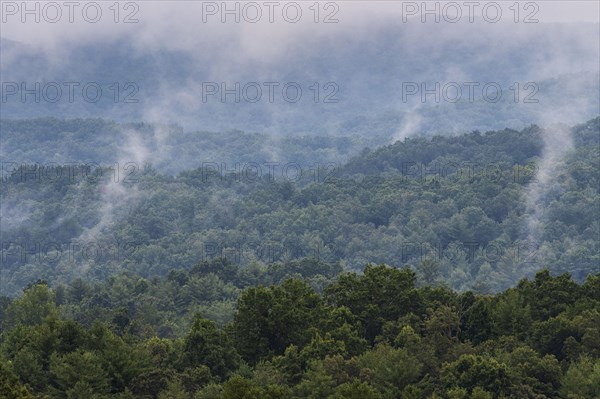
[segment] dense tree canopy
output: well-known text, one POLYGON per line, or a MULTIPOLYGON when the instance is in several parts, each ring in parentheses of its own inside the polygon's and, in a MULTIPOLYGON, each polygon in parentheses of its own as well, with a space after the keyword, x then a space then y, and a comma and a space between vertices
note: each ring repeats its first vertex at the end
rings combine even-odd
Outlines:
MULTIPOLYGON (((114 300, 121 298, 140 298, 140 284, 131 283, 128 275, 121 275, 100 286, 87 286, 81 296, 57 295, 62 288, 50 289, 45 282, 30 285, 18 299, 5 301, 0 350, 0 387, 5 397, 96 398, 297 398, 547 398, 584 399, 597 397, 600 378, 600 306, 596 291, 599 275, 589 276, 583 284, 574 283, 568 275, 551 276, 547 270, 538 272, 533 280, 521 280, 517 286, 494 296, 455 292, 447 288, 417 287, 414 271, 368 264, 362 274, 344 273, 326 285, 323 295, 309 285, 311 274, 286 279, 277 284, 244 288, 238 297, 232 321, 220 327, 197 312, 194 316, 172 313, 174 323, 188 326, 180 335, 164 328, 156 331, 155 321, 143 306, 131 314, 114 300), (106 295, 105 315, 86 322, 90 299, 106 295), (109 286, 121 286, 117 293, 109 286), (40 310, 27 317, 32 308, 40 310)), ((154 291, 162 306, 177 308, 164 289, 173 282, 171 276, 145 283, 145 291, 154 291)), ((210 264, 194 268, 210 270, 210 264)), ((191 278, 185 273, 181 281, 191 278)))
MULTIPOLYGON (((344 165, 315 164, 303 174, 249 176, 234 169, 196 168, 171 173, 148 165, 130 170, 110 165, 3 164, 0 186, 2 222, 0 296, 0 396, 10 398, 232 399, 237 398, 514 399, 586 399, 600 397, 600 193, 600 117, 571 129, 574 146, 566 151, 551 180, 538 172, 545 154, 540 138, 548 132, 535 126, 519 131, 476 132, 454 137, 413 138, 357 154, 355 139, 290 138, 278 143, 280 150, 309 161, 311 152, 357 155, 344 165)), ((90 135, 98 128, 117 134, 118 125, 100 120, 11 121, 10 128, 27 128, 39 139, 59 128, 90 135)), ((231 131, 226 137, 261 158, 275 145, 259 135, 231 131)), ((210 135, 194 140, 193 148, 219 139, 210 135)), ((128 128, 151 134, 152 126, 136 123, 128 128)), ((85 160, 88 147, 72 149, 85 160)))
MULTIPOLYGON (((323 286, 320 275, 333 276, 342 268, 359 272, 367 261, 413 267, 420 284, 446 284, 454 289, 488 293, 504 290, 545 267, 555 274, 570 273, 578 283, 599 270, 598 239, 600 232, 600 150, 600 117, 572 128, 574 147, 567 151, 553 181, 543 182, 537 178, 545 130, 533 127, 519 131, 475 132, 455 137, 411 138, 356 156, 343 166, 340 162, 307 164, 311 148, 281 150, 300 162, 284 174, 281 167, 263 170, 262 176, 253 175, 250 167, 254 161, 265 162, 264 143, 251 146, 240 132, 240 146, 249 146, 254 155, 235 163, 224 160, 225 168, 202 166, 171 175, 150 167, 98 166, 81 162, 75 166, 48 164, 6 164, 1 185, 3 216, 3 266, 2 293, 15 296, 28 284, 41 278, 52 284, 82 279, 89 282, 102 281, 125 269, 146 279, 224 256, 235 265, 212 270, 219 279, 243 269, 238 288, 256 284, 259 271, 269 268, 274 283, 286 273, 303 272, 312 265, 288 262, 314 256, 321 262, 313 271, 313 284, 323 286), (273 264, 288 264, 285 270, 273 264)), ((213 278, 205 275, 188 283, 191 291, 213 278)), ((333 141, 332 148, 343 148, 345 143, 333 141)), ((143 132, 149 126, 136 126, 143 132)), ((104 129, 117 129, 109 124, 104 129)))

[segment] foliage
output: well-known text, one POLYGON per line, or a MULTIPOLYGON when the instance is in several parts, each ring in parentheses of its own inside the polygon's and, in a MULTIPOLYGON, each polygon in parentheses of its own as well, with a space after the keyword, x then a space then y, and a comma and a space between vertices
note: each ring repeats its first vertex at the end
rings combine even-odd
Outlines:
MULTIPOLYGON (((220 327, 198 313, 191 317, 185 333, 170 337, 148 336, 148 331, 155 331, 152 317, 134 318, 135 329, 117 323, 97 320, 87 327, 76 320, 87 310, 64 299, 59 305, 57 292, 42 282, 29 286, 20 298, 9 302, 1 336, 0 388, 10 397, 90 398, 333 398, 532 398, 596 398, 600 379, 598 326, 600 303, 593 289, 600 275, 589 276, 584 284, 577 284, 566 275, 553 276, 541 270, 533 280, 523 280, 515 287, 493 296, 458 292, 438 287, 418 287, 414 271, 367 264, 363 274, 345 273, 326 287, 322 296, 303 279, 291 278, 270 286, 247 287, 238 298, 233 320, 220 327), (24 317, 31 309, 33 317, 24 317)), ((139 295, 140 286, 124 275, 105 285, 121 285, 125 298, 139 295)), ((83 305, 106 287, 86 288, 78 297, 83 305)), ((150 285, 173 284, 174 273, 160 280, 150 285)), ((121 305, 106 308, 107 314, 121 314, 121 305)), ((176 291, 189 276, 184 273, 176 291)))

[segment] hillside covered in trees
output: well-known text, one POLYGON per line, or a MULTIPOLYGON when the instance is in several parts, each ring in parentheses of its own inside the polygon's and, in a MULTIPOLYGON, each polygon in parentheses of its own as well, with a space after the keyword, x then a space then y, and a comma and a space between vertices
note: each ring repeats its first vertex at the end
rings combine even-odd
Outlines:
MULTIPOLYGON (((74 163, 40 151, 28 153, 13 140, 3 149, 15 160, 39 157, 33 162, 4 162, 2 183, 2 261, 0 309, 0 396, 10 398, 157 398, 162 399, 231 398, 441 398, 456 399, 545 398, 584 399, 600 397, 599 197, 600 117, 571 128, 560 126, 471 133, 454 137, 412 138, 374 149, 359 150, 360 140, 299 138, 273 142, 266 136, 230 132, 227 139, 240 138, 239 147, 222 156, 172 174, 142 157, 128 163, 109 157, 119 149, 96 144, 64 147, 74 163), (552 169, 548 169, 548 139, 566 131, 570 140, 552 169), (336 155, 336 162, 310 163, 310 153, 316 151, 336 155), (268 163, 276 147, 280 163, 268 163), (236 151, 249 153, 235 165, 236 151)), ((136 150, 150 150, 158 128, 151 125, 122 125, 98 120, 8 122, 14 140, 20 130, 59 143, 72 131, 109 129, 115 137, 139 137, 136 150)), ((213 136, 197 134, 198 149, 213 141, 206 154, 219 150, 213 136)))
MULTIPOLYGON (((364 150, 346 162, 308 162, 315 147, 308 138, 299 145, 282 145, 276 162, 264 152, 273 144, 258 136, 232 133, 241 139, 240 147, 221 162, 217 157, 172 175, 151 165, 152 158, 111 159, 99 143, 70 150, 71 163, 57 158, 37 163, 4 162, 2 183, 2 293, 16 296, 25 286, 41 278, 53 285, 80 278, 88 282, 102 281, 125 270, 143 278, 166 275, 172 270, 187 270, 200 261, 226 257, 246 273, 311 257, 342 270, 359 271, 369 262, 412 267, 420 284, 444 284, 456 290, 489 293, 501 291, 547 267, 554 274, 570 273, 578 283, 598 271, 600 224, 599 168, 600 160, 600 117, 572 128, 560 127, 542 129, 534 126, 520 131, 474 132, 456 137, 412 138, 372 150, 364 150), (548 150, 543 141, 553 130, 566 129, 572 137, 572 147, 566 147, 553 170, 548 170, 548 150), (229 161, 245 148, 251 153, 239 162, 229 161)), ((98 124, 126 136, 118 125, 80 120, 54 123, 61 129, 76 130, 82 125, 98 124)), ((321 147, 338 154, 353 147, 352 140, 321 141, 321 147)), ((153 152, 142 144, 145 132, 156 132, 152 126, 139 126, 138 152, 153 152)), ((34 121, 20 121, 8 126, 41 126, 34 121)), ((20 150, 14 149, 8 159, 19 160, 20 150)), ((51 131, 45 136, 53 141, 51 131)))

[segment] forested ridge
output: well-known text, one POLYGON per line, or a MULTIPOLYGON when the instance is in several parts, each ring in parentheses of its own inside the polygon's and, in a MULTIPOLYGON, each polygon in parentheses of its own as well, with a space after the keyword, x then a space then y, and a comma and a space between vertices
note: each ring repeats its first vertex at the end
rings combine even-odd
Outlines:
MULTIPOLYGON (((455 289, 487 293, 502 291, 545 267, 557 274, 568 272, 579 282, 599 270, 598 239, 600 235, 599 152, 600 117, 572 128, 574 147, 565 152, 550 181, 539 180, 540 166, 545 156, 541 138, 544 130, 534 126, 521 131, 475 132, 457 137, 412 138, 373 150, 365 150, 344 164, 337 162, 291 162, 295 156, 267 168, 261 141, 249 149, 254 155, 240 162, 222 165, 218 159, 172 175, 144 163, 119 163, 115 168, 107 158, 99 167, 84 163, 87 151, 94 151, 94 145, 79 150, 81 158, 71 158, 75 166, 49 163, 23 164, 16 162, 6 163, 2 183, 2 292, 16 296, 30 282, 43 278, 51 284, 81 278, 90 282, 101 281, 125 269, 142 277, 165 276, 171 269, 188 269, 199 261, 225 256, 241 267, 265 267, 269 264, 313 256, 327 264, 340 263, 344 270, 361 270, 367 262, 414 267, 420 280, 432 284, 444 283, 455 289), (529 221, 535 218, 538 228, 534 232, 529 221), (431 267, 424 269, 419 266, 427 259, 431 267), (536 190, 545 193, 537 199, 536 190), (262 174, 255 166, 260 163, 262 174)), ((349 144, 344 140, 323 143, 334 153, 349 144)), ((307 160, 312 148, 309 139, 299 150, 307 160)), ((102 162, 102 146, 96 153, 102 162)))

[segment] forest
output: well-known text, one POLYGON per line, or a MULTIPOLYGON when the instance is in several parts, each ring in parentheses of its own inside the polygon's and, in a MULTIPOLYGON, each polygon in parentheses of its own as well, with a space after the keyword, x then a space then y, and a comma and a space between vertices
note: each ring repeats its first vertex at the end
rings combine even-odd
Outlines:
POLYGON ((0 1, 0 399, 600 399, 600 1, 492 1, 191 1, 0 1))
POLYGON ((1 189, 0 397, 12 398, 337 398, 474 398, 588 399, 600 397, 600 279, 598 241, 600 234, 600 117, 572 127, 560 126, 469 133, 456 136, 413 137, 369 150, 359 137, 290 137, 283 139, 233 130, 222 135, 147 124, 123 124, 96 119, 61 120, 52 118, 5 121, 1 189), (547 169, 548 150, 543 137, 567 131, 572 141, 553 170, 547 169), (167 145, 168 158, 134 157, 137 152, 153 154, 158 145, 167 145), (130 144, 130 158, 121 158, 119 138, 130 144), (22 141, 50 143, 46 146, 26 147, 22 141), (214 157, 194 159, 193 152, 214 157))
MULTIPOLYGON (((266 138, 233 131, 225 139, 240 145, 227 145, 231 152, 222 158, 200 159, 179 172, 168 173, 152 163, 154 158, 110 158, 109 153, 118 153, 119 146, 105 147, 99 140, 136 129, 139 151, 154 154, 151 143, 158 127, 146 125, 124 127, 96 120, 12 121, 7 128, 2 182, 2 272, 0 283, 4 295, 16 296, 29 284, 41 278, 52 285, 79 279, 98 283, 124 270, 144 278, 167 275, 173 269, 188 269, 200 261, 224 256, 244 270, 257 270, 308 257, 350 271, 360 271, 368 263, 412 267, 420 283, 445 284, 456 290, 489 293, 502 291, 546 267, 554 274, 570 273, 578 283, 598 271, 600 224, 600 150, 600 117, 570 128, 573 143, 553 170, 540 170, 546 158, 543 136, 549 131, 535 126, 524 129, 469 133, 458 136, 415 137, 377 148, 359 150, 361 143, 348 139, 289 139, 274 145, 266 138), (29 143, 44 140, 67 148, 69 162, 38 152, 36 160, 20 163, 10 159, 30 159, 18 144, 19 131, 29 143), (308 161, 320 149, 339 158, 308 161), (551 181, 542 180, 541 173, 554 175, 551 181), (93 135, 94 128, 113 133, 93 135), (276 148, 279 153, 277 159, 267 154, 276 148), (341 153, 354 154, 344 162, 341 153), (81 134, 80 140, 67 139, 81 134)), ((192 136, 181 133, 170 139, 174 155, 178 148, 197 148, 193 143, 176 145, 178 137, 192 136)), ((199 149, 214 138, 197 132, 199 149)), ((184 154, 172 158, 186 162, 184 154)), ((218 143, 204 150, 220 149, 218 143)))
MULTIPOLYGON (((202 279, 214 282, 212 295, 225 296, 250 282, 240 277, 224 282, 232 266, 222 259, 198 264, 188 272, 172 271, 167 278, 148 280, 122 275, 94 287, 80 281, 50 289, 43 280, 30 284, 17 299, 2 298, 1 308, 2 335, 0 373, 0 396, 8 398, 156 398, 165 399, 220 398, 234 399, 291 398, 478 398, 549 398, 586 399, 600 396, 600 274, 588 276, 583 284, 575 283, 568 274, 553 276, 546 270, 538 272, 532 280, 523 279, 513 288, 494 295, 481 295, 468 291, 460 293, 444 287, 419 286, 413 269, 367 264, 363 273, 343 272, 317 292, 307 281, 318 265, 314 259, 294 265, 298 275, 273 284, 250 286, 240 290, 233 319, 222 326, 198 313, 186 317, 186 331, 175 337, 169 328, 156 329, 158 313, 170 313, 169 319, 177 319, 189 303, 189 295, 204 295, 197 285, 202 279)), ((269 279, 277 280, 278 270, 269 270, 269 279)))

